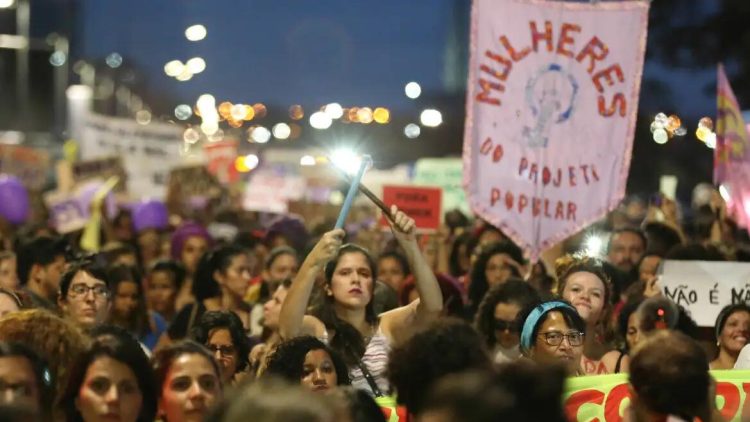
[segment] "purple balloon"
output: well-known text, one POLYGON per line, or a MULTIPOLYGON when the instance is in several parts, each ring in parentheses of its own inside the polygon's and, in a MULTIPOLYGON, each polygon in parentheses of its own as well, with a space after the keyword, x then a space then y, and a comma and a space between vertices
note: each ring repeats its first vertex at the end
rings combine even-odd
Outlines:
POLYGON ((28 192, 18 178, 4 174, 0 176, 0 215, 13 224, 21 224, 25 222, 28 217, 29 211, 29 201, 28 192))
POLYGON ((166 207, 162 202, 154 200, 147 200, 136 205, 133 212, 133 222, 136 232, 140 232, 149 229, 164 229, 168 227, 168 211, 166 207))

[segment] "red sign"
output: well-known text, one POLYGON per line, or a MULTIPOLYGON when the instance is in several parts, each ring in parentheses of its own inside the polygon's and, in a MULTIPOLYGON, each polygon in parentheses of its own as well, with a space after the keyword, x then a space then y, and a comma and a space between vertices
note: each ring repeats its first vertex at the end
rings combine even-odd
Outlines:
MULTIPOLYGON (((395 205, 402 211, 415 220, 416 224, 418 230, 437 230, 440 226, 442 211, 442 189, 430 187, 398 186, 383 186, 383 201, 387 206, 395 205)), ((381 225, 386 226, 388 225, 384 218, 381 218, 381 225)))

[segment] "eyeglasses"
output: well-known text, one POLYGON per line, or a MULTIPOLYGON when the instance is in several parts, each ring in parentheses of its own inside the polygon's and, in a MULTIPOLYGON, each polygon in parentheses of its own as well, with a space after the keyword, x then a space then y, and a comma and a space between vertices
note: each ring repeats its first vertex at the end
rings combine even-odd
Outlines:
POLYGON ((222 356, 227 357, 233 356, 237 349, 232 345, 217 345, 209 344, 205 346, 213 353, 219 352, 222 356))
POLYGON ((101 297, 105 298, 109 297, 110 293, 107 287, 104 285, 89 286, 84 284, 77 284, 70 287, 69 291, 72 296, 81 297, 86 295, 90 291, 92 291, 95 297, 101 297))
POLYGON ((495 324, 494 326, 496 331, 506 331, 506 330, 512 333, 514 333, 518 332, 518 328, 516 323, 513 321, 507 321, 503 320, 497 319, 495 320, 495 324))
POLYGON ((544 337, 546 343, 551 346, 560 346, 566 337, 570 346, 578 346, 582 345, 584 337, 584 333, 580 332, 572 332, 567 334, 563 334, 559 332, 550 332, 546 333, 541 333, 538 335, 544 337))

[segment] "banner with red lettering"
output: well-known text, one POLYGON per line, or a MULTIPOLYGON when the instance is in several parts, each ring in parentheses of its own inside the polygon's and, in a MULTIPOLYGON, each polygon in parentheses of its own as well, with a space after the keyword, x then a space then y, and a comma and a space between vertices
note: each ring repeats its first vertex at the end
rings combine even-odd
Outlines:
POLYGON ((511 237, 534 259, 545 249, 598 219, 617 205, 624 195, 630 160, 644 56, 649 4, 645 1, 578 3, 531 0, 475 0, 473 5, 464 149, 464 186, 473 210, 511 237))
MULTIPOLYGON (((630 397, 627 373, 610 375, 588 376, 571 378, 567 380, 564 404, 566 414, 568 421, 596 421, 619 422, 623 420, 630 401, 630 397)), ((725 421, 745 421, 750 414, 747 397, 750 392, 750 371, 742 370, 718 370, 710 372, 717 382, 716 389, 716 405, 725 421)))

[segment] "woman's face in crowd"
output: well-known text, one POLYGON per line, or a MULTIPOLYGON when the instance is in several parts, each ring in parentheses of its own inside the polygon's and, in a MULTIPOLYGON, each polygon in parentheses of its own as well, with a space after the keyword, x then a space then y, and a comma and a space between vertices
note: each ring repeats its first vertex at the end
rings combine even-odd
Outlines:
POLYGON ((272 330, 277 330, 279 326, 279 318, 280 310, 286 297, 288 290, 281 284, 276 290, 271 298, 263 305, 263 326, 272 330))
POLYGON ((119 361, 107 356, 103 356, 94 360, 87 370, 82 384, 75 402, 75 406, 81 414, 83 420, 87 422, 108 421, 123 421, 132 422, 136 421, 139 415, 143 399, 135 374, 128 366, 119 361))
POLYGON ((274 259, 267 271, 267 276, 270 281, 282 281, 286 279, 293 278, 296 274, 298 270, 298 264, 296 256, 287 253, 283 253, 274 259))
POLYGON ((379 260, 378 265, 378 274, 379 280, 385 283, 398 292, 406 276, 400 263, 396 258, 390 257, 384 257, 379 260))
POLYGON ((232 338, 229 330, 225 328, 218 328, 210 331, 206 346, 211 351, 221 370, 221 374, 222 382, 226 384, 231 381, 235 374, 237 369, 239 358, 238 352, 232 338))
POLYGON ((201 257, 208 249, 208 242, 203 236, 189 236, 185 241, 181 253, 181 260, 185 267, 188 273, 193 274, 201 257))
POLYGON ((4 259, 0 263, 0 287, 11 291, 16 290, 19 286, 16 270, 16 257, 4 259))
POLYGON ((365 307, 372 300, 373 284, 372 271, 365 255, 359 252, 350 252, 341 256, 334 271, 330 285, 330 291, 336 301, 346 307, 359 308, 365 307))
POLYGON ((125 281, 117 284, 116 289, 114 293, 112 310, 113 314, 123 319, 128 318, 137 310, 139 299, 139 287, 137 283, 133 281, 125 281))
POLYGON ((231 258, 230 264, 225 271, 218 271, 215 275, 216 279, 222 287, 226 288, 230 293, 241 297, 245 296, 251 276, 251 267, 249 258, 246 254, 242 253, 231 258))
POLYGON ((211 363, 204 356, 196 354, 183 354, 173 361, 166 376, 159 401, 159 415, 169 421, 196 422, 203 421, 208 409, 221 397, 221 390, 220 381, 211 363))
POLYGON ((485 275, 489 288, 505 283, 513 274, 512 260, 506 253, 499 253, 490 257, 485 267, 485 275))
POLYGON ((6 357, 0 357, 0 383, 5 386, 4 390, 0 391, 0 403, 12 404, 11 403, 28 405, 34 409, 39 410, 40 402, 40 392, 41 386, 37 385, 36 378, 32 364, 26 357, 20 356, 8 356, 6 357))
POLYGON ((626 339, 628 349, 632 351, 637 344, 639 340, 640 336, 640 323, 636 312, 632 312, 628 318, 627 326, 626 339))
POLYGON ((719 342, 721 347, 734 354, 739 353, 742 348, 748 343, 748 336, 750 336, 750 313, 743 311, 736 311, 729 316, 726 321, 720 334, 719 342))
POLYGON ((303 371, 303 375, 301 382, 304 387, 316 392, 329 390, 337 385, 337 376, 333 362, 329 354, 324 349, 310 350, 305 357, 303 371))
POLYGON ((537 361, 543 363, 564 363, 567 367, 570 374, 574 374, 579 370, 583 349, 583 333, 568 325, 562 313, 555 311, 551 311, 546 314, 546 318, 539 328, 532 351, 532 358, 537 361))
POLYGON ((507 349, 514 347, 519 344, 519 332, 514 322, 519 311, 521 310, 519 305, 515 303, 505 302, 499 302, 495 307, 494 313, 495 325, 495 338, 498 344, 504 348, 507 349))
POLYGON ((602 315, 605 304, 605 287, 603 282, 593 273, 581 271, 569 275, 562 293, 562 297, 574 306, 584 321, 591 325, 598 323, 602 315))
POLYGON ((18 305, 14 298, 9 295, 4 293, 0 293, 0 317, 4 316, 10 313, 19 311, 18 305))
POLYGON ((169 272, 165 271, 157 271, 150 274, 148 287, 148 297, 151 308, 162 315, 170 315, 174 313, 175 302, 178 291, 176 285, 169 272))

